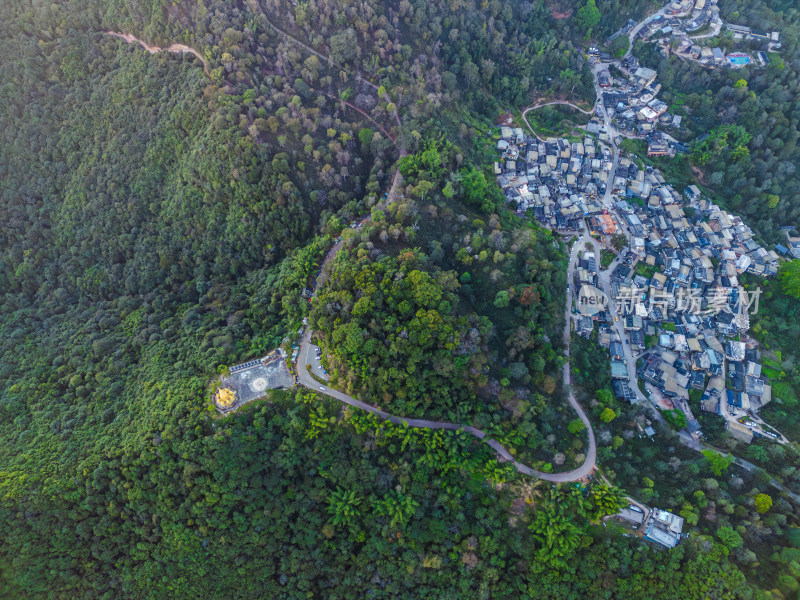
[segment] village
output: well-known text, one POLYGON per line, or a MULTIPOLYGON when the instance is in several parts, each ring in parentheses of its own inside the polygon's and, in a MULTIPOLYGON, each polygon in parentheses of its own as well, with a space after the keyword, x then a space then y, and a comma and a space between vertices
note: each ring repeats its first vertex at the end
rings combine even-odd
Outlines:
MULTIPOLYGON (((688 152, 688 147, 676 140, 670 135, 660 132, 658 128, 667 129, 672 128, 676 130, 681 126, 682 116, 669 114, 667 104, 657 97, 662 86, 656 81, 657 74, 655 70, 640 66, 638 60, 633 56, 627 56, 615 67, 616 77, 612 76, 610 70, 604 70, 597 73, 598 84, 602 91, 598 113, 605 111, 619 136, 630 138, 646 138, 648 142, 648 156, 673 156, 678 152, 688 152)), ((586 129, 590 133, 601 133, 600 126, 596 125, 586 129)))
MULTIPOLYGON (((618 36, 627 36, 632 44, 636 39, 656 44, 659 52, 666 57, 673 55, 682 61, 693 61, 706 69, 723 68, 766 67, 770 62, 769 53, 778 52, 781 47, 781 35, 779 31, 763 32, 746 26, 722 22, 716 0, 675 0, 638 25, 632 20, 607 40, 606 45, 610 45, 618 36), (735 41, 746 43, 749 50, 726 53, 722 48, 711 45, 728 32, 735 41)), ((615 59, 609 52, 591 46, 587 50, 587 58, 593 69, 599 90, 597 112, 614 131, 603 131, 602 125, 590 124, 586 132, 597 135, 615 134, 615 144, 620 144, 622 138, 646 139, 648 143, 648 156, 673 156, 678 152, 687 152, 689 148, 669 134, 680 130, 683 115, 669 113, 667 104, 657 97, 661 89, 656 70, 641 65, 629 48, 621 57, 615 59)))
POLYGON ((575 330, 587 338, 597 329, 599 344, 609 349, 615 394, 620 398, 636 404, 638 382, 630 381, 625 352, 637 363, 641 386, 660 410, 679 409, 687 416, 687 432, 697 439, 702 435, 688 403, 692 389, 702 393, 701 409, 723 416, 732 435, 746 442, 760 435, 782 441, 782 436, 757 419, 757 411, 771 400, 771 385, 762 374, 756 342, 745 335, 749 325, 746 309, 757 310, 757 294, 744 289, 738 278, 745 273, 767 277, 777 274, 778 252, 760 247, 747 225, 707 199, 694 184, 679 193, 654 168, 641 168, 630 157, 620 157, 615 171, 611 148, 589 134, 580 143, 558 138, 542 142, 518 129, 503 127, 497 146, 502 158, 494 165, 498 183, 518 213, 530 215, 550 229, 567 235, 579 232, 585 225, 602 246, 601 252, 583 251, 571 288, 575 294, 583 285, 600 286, 599 276, 606 265, 609 295, 619 314, 613 319, 609 311, 600 311, 590 317, 575 310, 575 330), (617 256, 610 250, 615 244, 622 248, 617 256), (614 319, 622 321, 617 334, 614 319))
MULTIPOLYGON (((699 449, 703 434, 690 406, 690 398, 700 396, 700 409, 723 417, 730 434, 746 444, 761 436, 784 444, 787 440, 758 417, 758 411, 772 400, 772 387, 762 371, 761 356, 756 341, 746 335, 749 325, 748 311, 758 311, 758 291, 745 289, 739 279, 745 273, 761 278, 777 274, 779 253, 760 246, 744 221, 710 201, 694 184, 678 193, 656 168, 642 167, 634 157, 619 156, 614 139, 608 133, 609 128, 593 120, 581 142, 561 138, 542 141, 519 128, 501 127, 497 148, 501 155, 493 170, 509 204, 521 215, 529 216, 568 240, 587 232, 593 241, 578 249, 578 264, 569 272, 568 293, 573 295, 573 330, 581 336, 594 339, 609 352, 614 396, 635 405, 647 400, 662 412, 678 411, 685 416, 686 428, 679 433, 687 444, 699 449), (581 304, 588 288, 605 297, 588 312, 581 304)), ((682 537, 683 518, 666 511, 633 503, 616 516, 644 538, 669 549, 677 545, 682 537)), ((650 420, 640 415, 640 434, 650 436, 657 434, 650 420)))
MULTIPOLYGON (((764 32, 745 25, 722 22, 720 15, 717 0, 674 0, 650 19, 646 20, 637 33, 637 37, 645 42, 656 42, 661 53, 666 57, 671 53, 683 60, 692 60, 707 68, 741 68, 748 65, 766 66, 769 62, 768 52, 778 52, 781 47, 781 35, 779 31, 764 32), (706 41, 718 37, 723 30, 728 30, 736 41, 750 42, 749 46, 761 49, 745 52, 732 52, 727 54, 719 47, 709 46, 706 41)), ((609 43, 616 37, 631 30, 636 24, 629 20, 626 26, 609 39, 609 43)))
MULTIPOLYGON (((587 49, 587 56, 595 72, 597 85, 600 91, 597 112, 612 125, 620 138, 629 138, 648 139, 648 156, 673 156, 678 152, 687 152, 688 148, 668 133, 680 129, 683 116, 669 113, 667 104, 658 98, 661 87, 654 69, 642 66, 630 50, 619 60, 613 60, 611 56, 595 47, 587 49)), ((742 25, 725 24, 735 39, 748 41, 756 45, 766 45, 767 51, 725 53, 721 48, 705 45, 704 40, 719 34, 723 25, 719 17, 716 2, 684 0, 672 3, 638 26, 631 22, 609 39, 609 43, 622 34, 648 42, 655 42, 664 57, 673 54, 683 60, 692 60, 706 68, 741 68, 749 65, 765 67, 769 62, 768 52, 776 52, 780 47, 780 32, 763 33, 742 25), (714 29, 714 34, 689 37, 694 33, 710 26, 714 29), (695 15, 690 19, 680 19, 688 15, 695 15)), ((587 133, 598 134, 606 133, 599 124, 589 124, 587 133)))
MULTIPOLYGON (((670 114, 667 105, 658 98, 657 71, 640 65, 629 49, 618 61, 592 47, 587 54, 593 69, 598 100, 594 116, 581 137, 542 139, 519 128, 501 127, 497 147, 501 159, 493 165, 497 180, 510 206, 569 239, 588 231, 592 241, 579 250, 579 263, 571 274, 568 291, 574 295, 574 331, 609 349, 614 395, 635 405, 647 400, 663 411, 681 411, 687 424, 680 433, 688 444, 698 447, 703 434, 689 404, 722 417, 731 435, 747 443, 760 436, 785 444, 785 438, 758 418, 758 411, 772 400, 772 386, 762 367, 762 357, 756 341, 748 336, 749 314, 758 310, 758 290, 745 289, 739 280, 745 273, 762 278, 776 275, 780 256, 793 256, 798 245, 787 233, 787 244, 768 251, 757 243, 749 227, 706 197, 695 184, 676 191, 657 170, 620 151, 623 138, 647 139, 647 157, 672 156, 690 149, 660 129, 680 128, 682 116, 670 114), (583 289, 595 290, 605 299, 588 314, 580 304, 583 289)), ((667 52, 684 52, 705 67, 741 67, 753 62, 706 48, 700 40, 717 36, 724 26, 737 38, 767 44, 768 52, 780 49, 780 32, 765 33, 721 22, 716 0, 675 0, 641 23, 630 21, 607 42, 621 35, 660 43, 667 52)), ((641 428, 645 435, 655 434, 646 419, 641 428)), ((761 51, 754 57, 762 66, 769 61, 761 51)))

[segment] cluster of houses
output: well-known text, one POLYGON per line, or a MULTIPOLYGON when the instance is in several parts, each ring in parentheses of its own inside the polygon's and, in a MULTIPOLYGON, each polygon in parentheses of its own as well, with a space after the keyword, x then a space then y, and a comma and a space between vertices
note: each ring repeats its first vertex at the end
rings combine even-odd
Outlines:
POLYGON ((755 64, 762 67, 770 63, 767 53, 760 51, 754 53, 736 52, 726 53, 721 48, 695 45, 688 37, 683 36, 679 38, 677 45, 673 50, 669 40, 662 40, 661 45, 661 52, 666 55, 673 51, 680 57, 692 59, 707 67, 724 67, 736 69, 755 64))
MULTIPOLYGON (((586 219, 593 234, 610 235, 623 230, 629 242, 610 278, 611 295, 620 315, 626 339, 618 339, 607 311, 577 318, 576 331, 587 338, 598 327, 598 343, 609 350, 613 389, 617 397, 635 404, 637 395, 630 388, 628 368, 624 358, 624 345, 629 345, 634 355, 642 354, 643 362, 637 375, 660 392, 666 403, 685 407, 692 389, 703 393, 702 409, 725 416, 753 414, 771 400, 771 388, 761 372, 757 353, 733 338, 750 326, 746 311, 756 308, 738 281, 743 273, 772 277, 778 270, 778 253, 766 250, 754 241, 751 229, 738 218, 707 200, 696 186, 689 186, 682 195, 666 184, 661 174, 651 169, 628 168, 623 158, 612 185, 618 197, 611 213, 590 202, 580 208, 586 212, 576 220, 586 219)), ((576 266, 573 283, 577 291, 585 285, 598 286, 599 257, 586 251, 576 266)), ((741 439, 749 441, 760 432, 734 419, 728 419, 730 430, 741 439)), ((696 420, 689 420, 690 433, 700 430, 696 420)), ((578 226, 565 218, 556 219, 562 226, 578 226)))
MULTIPOLYGON (((625 358, 625 345, 643 359, 637 375, 661 395, 665 403, 687 408, 690 389, 702 392, 702 408, 725 417, 733 434, 748 441, 761 432, 746 424, 748 414, 754 414, 772 398, 769 382, 762 375, 757 353, 734 338, 749 328, 748 310, 753 310, 753 297, 738 282, 743 272, 766 277, 777 274, 779 254, 762 248, 755 240, 752 230, 737 216, 730 214, 708 200, 694 184, 679 194, 656 169, 639 167, 633 159, 620 157, 615 171, 609 148, 589 134, 581 142, 558 139, 539 140, 518 129, 503 126, 497 146, 502 158, 494 165, 497 180, 508 201, 516 204, 518 212, 534 215, 545 227, 562 232, 578 231, 586 221, 592 233, 608 241, 616 234, 623 233, 628 243, 610 276, 610 292, 622 322, 623 339, 617 334, 608 310, 577 318, 576 332, 587 337, 598 327, 598 342, 610 352, 613 386, 616 397, 636 403, 625 358), (603 198, 610 191, 613 203, 603 198), (739 414, 746 421, 732 419, 739 414)), ((602 257, 586 251, 575 269, 575 291, 588 284, 597 287, 602 257)), ((636 69, 642 85, 652 85, 652 74, 636 69)), ((776 248, 788 255, 796 248, 792 246, 776 248)), ((689 429, 700 430, 696 420, 689 419, 689 429)))
POLYGON ((571 142, 566 139, 553 139, 545 141, 524 134, 522 130, 503 127, 497 147, 501 154, 501 160, 493 165, 498 183, 509 201, 516 203, 518 212, 525 212, 530 209, 543 224, 555 230, 577 230, 585 215, 601 213, 599 199, 605 193, 613 166, 610 150, 597 144, 593 137, 587 135, 582 142, 571 142))
MULTIPOLYGON (((640 378, 658 390, 664 398, 679 404, 687 402, 690 389, 704 390, 702 409, 722 415, 754 413, 771 400, 770 386, 762 375, 757 353, 733 338, 750 326, 746 311, 756 309, 754 293, 748 295, 739 284, 739 278, 744 272, 770 277, 777 273, 779 255, 774 251, 767 251, 754 241, 752 232, 738 216, 731 215, 703 197, 694 185, 684 191, 685 200, 656 173, 646 171, 639 204, 620 199, 615 205, 620 219, 629 236, 629 246, 623 260, 611 275, 611 288, 627 334, 633 351, 644 352, 648 336, 652 345, 639 371, 640 378)), ((608 346, 612 361, 612 378, 622 380, 627 378, 621 343, 608 336, 608 346)), ((729 419, 731 430, 741 429, 740 439, 752 440, 754 430, 729 419)), ((615 384, 616 396, 630 400, 633 396, 625 383, 615 384)), ((601 328, 600 343, 607 341, 601 328)), ((587 323, 580 329, 585 336, 587 323)))
POLYGON ((789 259, 800 259, 800 237, 792 236, 791 233, 795 228, 792 226, 786 226, 781 228, 785 233, 787 240, 786 245, 780 244, 776 244, 775 250, 783 256, 789 259))
POLYGON ((685 152, 686 148, 679 148, 675 142, 657 131, 657 125, 680 128, 682 116, 669 114, 667 104, 657 97, 662 85, 656 82, 657 72, 652 69, 640 66, 636 58, 630 55, 620 63, 619 70, 623 77, 614 78, 608 70, 598 74, 598 84, 603 89, 602 98, 603 108, 608 114, 615 128, 621 133, 628 136, 648 137, 649 141, 648 153, 652 156, 674 155, 676 148, 685 152))
POLYGON ((732 32, 735 39, 737 39, 767 43, 769 50, 777 50, 781 48, 781 36, 779 31, 766 32, 754 29, 747 26, 729 23, 726 26, 728 30, 732 32))
POLYGON ((665 510, 638 505, 631 504, 622 509, 615 516, 631 525, 635 531, 639 531, 646 539, 667 548, 675 548, 683 537, 682 531, 684 524, 684 518, 665 510))
POLYGON ((664 36, 696 34, 705 28, 713 26, 717 27, 722 25, 716 0, 675 0, 666 7, 665 14, 654 17, 646 21, 637 34, 644 41, 649 41, 664 36))
POLYGON ((729 431, 734 437, 749 443, 756 437, 764 435, 776 439, 777 435, 767 430, 757 428, 746 418, 755 413, 772 400, 771 387, 762 373, 762 366, 759 362, 760 352, 754 348, 749 348, 742 342, 732 340, 726 343, 726 365, 725 378, 720 373, 710 380, 701 400, 701 406, 704 411, 720 414, 727 412, 729 431))
MULTIPOLYGON (((767 54, 763 51, 752 53, 734 52, 726 55, 722 48, 705 46, 689 36, 698 33, 702 28, 711 27, 720 30, 723 26, 716 0, 676 0, 669 5, 665 16, 659 16, 649 21, 639 30, 639 37, 645 41, 658 41, 662 54, 667 55, 672 52, 685 59, 694 60, 708 67, 718 67, 739 68, 756 63, 764 67, 770 62, 767 54)), ((724 24, 733 34, 734 38, 767 44, 768 50, 775 50, 781 47, 780 31, 764 32, 742 25, 724 24)))

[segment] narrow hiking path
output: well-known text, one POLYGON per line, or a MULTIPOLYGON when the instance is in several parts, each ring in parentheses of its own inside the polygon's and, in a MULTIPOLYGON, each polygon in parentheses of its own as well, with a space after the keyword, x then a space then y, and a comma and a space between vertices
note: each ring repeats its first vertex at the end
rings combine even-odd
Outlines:
POLYGON ((127 34, 111 31, 105 31, 106 34, 123 40, 129 44, 136 43, 140 45, 151 54, 155 54, 161 52, 180 54, 186 53, 191 54, 200 60, 203 65, 203 69, 206 76, 210 76, 207 62, 203 56, 195 49, 183 44, 174 43, 167 47, 163 48, 147 44, 147 43, 131 34, 127 34))
POLYGON ((313 88, 316 91, 345 106, 359 113, 380 129, 381 132, 389 138, 392 142, 396 144, 397 136, 390 133, 384 126, 379 123, 372 117, 363 110, 357 107, 348 101, 344 100, 324 91, 313 88))
POLYGON ((540 136, 530 124, 527 118, 527 113, 534 110, 548 106, 559 105, 568 106, 586 115, 594 115, 593 111, 588 111, 568 101, 549 101, 549 102, 537 104, 524 109, 521 114, 524 121, 528 128, 539 141, 543 142, 547 141, 540 136))
POLYGON ((575 109, 584 114, 589 115, 594 115, 593 111, 588 111, 582 108, 575 104, 568 101, 550 101, 548 102, 534 105, 527 108, 523 110, 523 115, 532 110, 548 106, 559 105, 568 106, 575 109))
MULTIPOLYGON (((328 56, 316 50, 309 45, 276 26, 267 16, 267 14, 259 2, 258 4, 259 8, 266 19, 268 26, 274 31, 280 35, 285 39, 292 42, 326 62, 330 65, 344 70, 344 67, 335 62, 328 56)), ((355 75, 357 79, 374 89, 378 91, 378 86, 363 76, 357 71, 355 75)))
MULTIPOLYGON (((127 34, 111 31, 105 31, 106 34, 123 40, 129 44, 136 43, 140 45, 151 54, 162 52, 179 54, 186 53, 192 54, 202 62, 205 75, 210 77, 207 61, 203 57, 197 50, 183 44, 174 43, 167 47, 163 48, 147 44, 147 43, 131 34, 127 34)), ((384 126, 379 123, 371 116, 361 109, 351 103, 322 90, 315 90, 326 96, 359 113, 380 129, 382 133, 388 137, 392 142, 396 144, 397 136, 390 133, 384 126)), ((292 39, 305 48, 319 56, 323 56, 309 48, 297 40, 292 39)), ((397 122, 399 128, 401 123, 397 111, 394 111, 393 116, 397 122)), ((387 102, 391 102, 387 94, 386 98, 387 102)), ((377 91, 378 87, 370 83, 377 91)))
MULTIPOLYGON (((269 27, 285 39, 297 45, 326 62, 330 65, 338 68, 344 70, 344 67, 335 62, 328 56, 316 50, 304 42, 276 26, 267 16, 259 1, 258 6, 264 16, 269 27)), ((355 75, 356 79, 378 92, 380 87, 365 77, 356 69, 355 75)), ((399 130, 402 124, 398 110, 394 110, 393 115, 399 130)), ((365 112, 346 102, 345 104, 367 116, 365 112)), ((393 103, 387 92, 384 92, 386 103, 393 103)), ((374 121, 370 116, 370 120, 374 121)))

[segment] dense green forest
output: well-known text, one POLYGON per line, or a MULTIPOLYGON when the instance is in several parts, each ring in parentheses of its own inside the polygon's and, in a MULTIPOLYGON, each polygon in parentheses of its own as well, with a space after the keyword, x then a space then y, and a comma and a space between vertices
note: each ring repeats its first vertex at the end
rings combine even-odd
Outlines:
POLYGON ((610 529, 589 525, 602 511, 592 494, 548 490, 530 482, 504 482, 504 474, 454 434, 430 433, 416 439, 404 431, 382 430, 360 413, 340 415, 339 405, 301 394, 297 399, 273 394, 270 402, 217 424, 191 418, 160 439, 148 439, 141 451, 110 450, 93 471, 75 474, 73 482, 45 497, 30 498, 14 512, 4 508, 3 577, 5 597, 304 597, 355 598, 367 595, 383 598, 434 596, 487 598, 619 596, 633 598, 673 598, 676 593, 691 597, 701 588, 713 597, 733 597, 744 591, 742 574, 725 562, 726 547, 713 539, 684 546, 671 553, 657 552, 610 529), (534 519, 526 503, 537 506, 534 519))
POLYGON ((563 451, 580 463, 584 456, 569 446, 573 441, 554 434, 568 422, 558 379, 560 335, 563 325, 563 296, 553 292, 564 288, 565 257, 549 232, 520 221, 500 208, 503 200, 490 178, 474 167, 457 168, 457 148, 444 142, 431 142, 399 162, 405 185, 404 198, 375 211, 362 228, 344 232, 344 247, 332 264, 325 285, 316 293, 312 315, 337 388, 360 392, 363 398, 395 414, 465 422, 494 431, 527 460, 544 460, 543 466, 563 451))
POLYGON ((407 100, 413 114, 439 107, 454 95, 478 109, 489 112, 510 103, 524 104, 533 94, 558 92, 593 98, 592 76, 578 49, 572 44, 546 1, 525 2, 438 0, 430 1, 368 2, 355 6, 345 0, 328 0, 310 3, 294 3, 283 0, 262 0, 261 5, 272 20, 282 20, 285 28, 331 56, 336 62, 378 77, 386 77, 402 88, 399 96, 407 100))
POLYGON ((619 490, 601 484, 553 486, 521 477, 466 433, 419 431, 384 423, 305 391, 278 392, 224 419, 209 409, 209 384, 223 367, 264 353, 291 338, 306 315, 318 326, 337 385, 399 412, 460 418, 485 427, 532 465, 562 469, 581 461, 583 436, 564 433, 571 418, 559 381, 564 251, 548 233, 507 214, 486 165, 493 149, 485 134, 498 112, 552 93, 593 101, 591 76, 576 45, 604 37, 650 7, 638 2, 329 2, 98 0, 46 3, 21 0, 0 5, 0 306, 0 598, 585 598, 792 598, 797 590, 800 539, 791 507, 761 476, 716 472, 713 461, 680 448, 664 424, 658 448, 633 435, 635 415, 609 397, 606 379, 591 377, 608 359, 588 343, 575 350, 580 392, 598 424, 601 459, 614 485, 695 519, 698 533, 670 553, 657 551, 602 518, 624 503, 619 490), (312 306, 302 298, 334 236, 345 242, 312 306), (187 44, 203 55, 209 70, 190 54, 149 53, 105 32, 130 33, 153 45, 187 44), (396 164, 405 177, 400 200, 378 209, 396 164), (772 493, 773 507, 763 515, 755 498, 772 493), (373 218, 357 231, 344 226, 370 212, 373 218), (288 31, 321 54, 287 39, 288 31))

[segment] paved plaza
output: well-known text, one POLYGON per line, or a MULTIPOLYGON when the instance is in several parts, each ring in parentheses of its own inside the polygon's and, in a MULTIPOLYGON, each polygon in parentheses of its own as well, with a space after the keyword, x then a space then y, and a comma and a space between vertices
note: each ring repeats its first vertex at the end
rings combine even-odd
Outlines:
POLYGON ((222 379, 221 386, 231 388, 236 394, 237 399, 234 409, 242 405, 264 396, 269 389, 285 388, 294 385, 294 378, 289 371, 283 358, 277 356, 268 360, 249 361, 244 368, 231 367, 231 375, 222 379))

